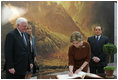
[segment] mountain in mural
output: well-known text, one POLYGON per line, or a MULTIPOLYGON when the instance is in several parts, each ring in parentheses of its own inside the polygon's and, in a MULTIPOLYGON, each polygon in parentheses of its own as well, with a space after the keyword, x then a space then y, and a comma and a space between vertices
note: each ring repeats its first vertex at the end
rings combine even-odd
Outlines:
POLYGON ((55 52, 60 51, 60 49, 64 49, 63 48, 68 46, 69 42, 69 37, 64 35, 60 33, 50 31, 49 29, 39 24, 33 24, 35 23, 31 24, 33 27, 34 28, 33 33, 35 34, 37 47, 38 53, 43 56, 45 56, 47 53, 49 55, 51 53, 57 53, 55 52))
POLYGON ((100 2, 102 1, 87 1, 89 2, 85 1, 75 1, 69 2, 70 1, 66 2, 60 2, 60 4, 62 4, 66 12, 70 15, 72 19, 79 28, 81 32, 86 36, 84 37, 92 36, 94 34, 93 31, 93 26, 94 28, 96 24, 97 24, 101 25, 104 31, 103 30, 103 34, 110 37, 110 41, 113 42, 113 32, 112 34, 113 30, 114 22, 114 16, 113 18, 114 14, 114 2, 112 1, 107 1, 109 2, 104 1, 100 2), (112 31, 111 33, 109 30, 110 28, 112 31), (112 25, 112 29, 111 27, 112 25))
MULTIPOLYGON (((100 24, 105 30, 102 34, 109 35, 111 34, 108 29, 108 26, 110 29, 110 26, 115 26, 112 24, 114 20, 113 16, 114 14, 113 7, 113 2, 108 2, 102 1, 104 2, 97 1, 99 2, 93 1, 88 2, 84 1, 34 1, 36 2, 31 1, 27 1, 21 2, 14 1, 12 2, 4 2, 4 4, 10 5, 18 7, 25 8, 27 12, 26 13, 24 16, 29 20, 38 24, 40 24, 47 27, 48 29, 52 31, 61 33, 65 35, 70 36, 70 34, 74 31, 80 31, 83 35, 85 38, 84 37, 85 41, 89 35, 90 36, 94 34, 92 30, 95 24, 100 24), (66 33, 65 31, 66 29, 66 33), (109 34, 106 34, 107 33, 109 34)), ((112 29, 111 29, 112 31, 114 30, 112 29)), ((112 36, 113 35, 109 36, 112 37, 112 36)))
POLYGON ((28 20, 36 23, 39 24, 44 25, 42 26, 47 26, 49 30, 60 33, 66 35, 70 36, 70 34, 74 31, 80 31, 80 30, 72 19, 65 10, 62 5, 58 5, 57 3, 53 2, 42 2, 38 1, 40 2, 10 2, 6 4, 11 4, 11 5, 19 7, 23 7, 27 9, 27 13, 24 15, 28 20), (66 33, 65 31, 66 29, 66 33))
MULTIPOLYGON (((3 7, 4 5, 8 7, 8 6, 12 6, 13 8, 13 6, 26 8, 27 12, 27 13, 22 16, 26 17, 29 21, 30 22, 35 23, 33 24, 35 29, 34 32, 34 36, 35 34, 37 41, 36 39, 38 54, 39 54, 43 56, 45 53, 45 55, 47 54, 49 55, 51 53, 59 53, 57 52, 64 48, 69 46, 69 42, 70 34, 74 31, 80 31, 80 30, 75 23, 71 17, 65 10, 63 6, 60 4, 55 3, 57 2, 50 2, 46 1, 48 2, 4 2, 2 3, 3 7)), ((13 20, 9 22, 12 24, 15 24, 15 20, 13 20)), ((68 48, 64 50, 66 52, 66 56, 67 54, 68 48)), ((12 26, 15 27, 15 25, 12 26)), ((84 35, 83 32, 82 34, 84 35)), ((7 30, 6 32, 8 32, 7 30)), ((54 56, 53 54, 52 56, 54 56)))

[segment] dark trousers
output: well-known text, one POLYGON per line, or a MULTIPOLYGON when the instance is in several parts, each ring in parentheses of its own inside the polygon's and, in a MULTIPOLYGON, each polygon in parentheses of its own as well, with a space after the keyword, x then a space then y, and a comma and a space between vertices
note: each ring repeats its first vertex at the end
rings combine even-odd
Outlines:
POLYGON ((25 75, 12 74, 7 71, 6 72, 6 79, 25 79, 25 75))
POLYGON ((100 73, 104 73, 104 66, 90 66, 90 73, 99 74, 100 73))

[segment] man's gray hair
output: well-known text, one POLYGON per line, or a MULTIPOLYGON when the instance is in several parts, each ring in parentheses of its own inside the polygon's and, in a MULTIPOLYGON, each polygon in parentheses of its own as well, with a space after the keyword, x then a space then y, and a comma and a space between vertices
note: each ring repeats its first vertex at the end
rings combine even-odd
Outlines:
POLYGON ((22 22, 24 22, 28 23, 27 19, 22 17, 18 18, 16 21, 16 25, 19 25, 17 24, 21 25, 22 22))

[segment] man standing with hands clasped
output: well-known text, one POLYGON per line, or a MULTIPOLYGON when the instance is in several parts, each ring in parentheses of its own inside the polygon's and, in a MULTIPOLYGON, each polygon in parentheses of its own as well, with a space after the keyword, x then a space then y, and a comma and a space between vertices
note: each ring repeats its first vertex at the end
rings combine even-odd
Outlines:
POLYGON ((91 47, 91 58, 89 68, 90 66, 90 73, 96 73, 94 74, 99 73, 104 73, 104 68, 107 64, 107 55, 103 52, 103 48, 104 44, 107 44, 109 40, 108 39, 107 37, 101 35, 102 33, 102 27, 98 25, 98 27, 97 25, 94 29, 95 35, 91 37, 88 38, 88 41, 91 47))
POLYGON ((21 17, 17 19, 16 22, 16 26, 17 28, 7 34, 5 42, 5 59, 6 63, 5 61, 6 67, 5 65, 6 73, 6 78, 9 79, 24 79, 26 74, 28 70, 31 70, 29 69, 34 67, 33 66, 30 53, 30 48, 29 43, 27 38, 27 34, 25 32, 28 25, 27 20, 27 19, 21 17))

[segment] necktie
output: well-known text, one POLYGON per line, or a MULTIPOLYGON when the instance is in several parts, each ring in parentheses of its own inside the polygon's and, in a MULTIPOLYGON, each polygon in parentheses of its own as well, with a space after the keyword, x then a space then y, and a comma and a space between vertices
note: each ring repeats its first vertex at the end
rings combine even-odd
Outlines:
POLYGON ((25 45, 27 46, 27 43, 25 37, 23 33, 20 34, 22 34, 22 38, 25 45))
POLYGON ((98 42, 98 35, 96 38, 96 42, 98 42))

